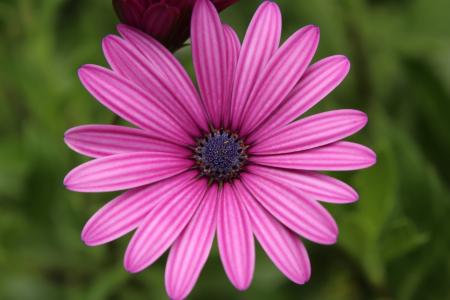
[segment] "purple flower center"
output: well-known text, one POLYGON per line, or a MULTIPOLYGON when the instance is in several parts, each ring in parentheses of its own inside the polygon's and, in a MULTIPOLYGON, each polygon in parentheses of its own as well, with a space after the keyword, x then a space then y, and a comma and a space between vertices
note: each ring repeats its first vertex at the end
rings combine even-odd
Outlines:
POLYGON ((247 147, 237 134, 221 129, 223 130, 214 130, 198 141, 194 153, 198 168, 202 176, 208 176, 211 180, 220 182, 229 181, 238 177, 240 172, 247 161, 246 151, 247 147))

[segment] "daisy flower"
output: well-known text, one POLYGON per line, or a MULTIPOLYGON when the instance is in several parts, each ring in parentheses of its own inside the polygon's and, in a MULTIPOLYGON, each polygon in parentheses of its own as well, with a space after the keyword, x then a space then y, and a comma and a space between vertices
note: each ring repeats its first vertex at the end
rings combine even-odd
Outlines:
MULTIPOLYGON (((179 49, 189 37, 189 26, 191 18, 192 10, 196 0, 113 0, 113 6, 119 18, 123 23, 137 28, 152 36, 172 51, 179 49)), ((220 11, 228 7, 239 0, 211 0, 215 7, 220 11)))
POLYGON ((81 237, 88 246, 103 245, 136 229, 125 253, 124 264, 127 272, 139 272, 153 264, 164 252, 169 251, 165 275, 166 290, 171 299, 184 299, 192 289, 206 261, 216 235, 221 260, 229 280, 239 290, 246 290, 251 283, 255 264, 255 238, 279 270, 295 283, 304 284, 310 277, 311 271, 309 259, 301 238, 321 244, 332 244, 336 242, 338 231, 335 221, 319 202, 348 203, 358 200, 358 195, 348 184, 318 172, 355 170, 369 167, 375 163, 375 153, 362 145, 341 140, 360 130, 367 122, 366 114, 349 109, 331 111, 307 117, 297 122, 292 121, 313 106, 339 85, 349 71, 349 62, 343 55, 331 56, 310 65, 319 41, 319 29, 315 26, 304 26, 280 45, 281 17, 279 7, 271 1, 264 1, 253 16, 242 45, 232 27, 222 23, 213 4, 206 0, 198 0, 193 11, 191 28, 193 60, 199 91, 195 87, 187 73, 173 55, 154 39, 133 28, 123 25, 118 26, 121 37, 110 35, 103 40, 104 54, 112 70, 93 65, 85 65, 78 71, 82 83, 97 100, 136 128, 108 125, 89 125, 72 128, 65 134, 65 141, 72 149, 94 159, 72 170, 64 180, 65 186, 74 192, 103 192, 128 190, 101 208, 86 224, 81 237))

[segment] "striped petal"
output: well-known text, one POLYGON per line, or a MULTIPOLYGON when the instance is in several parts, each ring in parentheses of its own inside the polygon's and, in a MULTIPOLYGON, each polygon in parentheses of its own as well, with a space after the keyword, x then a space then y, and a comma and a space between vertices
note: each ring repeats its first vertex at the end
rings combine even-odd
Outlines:
POLYGON ((286 125, 301 115, 324 98, 340 84, 346 76, 350 68, 350 64, 347 58, 341 55, 336 55, 321 60, 309 67, 305 72, 299 83, 295 87, 288 96, 286 101, 280 105, 279 109, 277 110, 251 134, 248 141, 253 142, 265 137, 273 132, 286 125))
POLYGON ((196 125, 194 117, 190 115, 190 108, 186 108, 186 103, 182 103, 185 98, 178 97, 178 93, 174 90, 170 83, 163 74, 153 67, 152 62, 142 54, 129 42, 113 35, 110 35, 103 39, 103 50, 109 64, 114 71, 136 84, 145 91, 147 95, 162 105, 171 108, 168 111, 176 122, 193 136, 198 136, 200 132, 196 125))
POLYGON ((298 236, 281 224, 259 204, 249 193, 245 188, 240 181, 235 181, 234 187, 239 197, 244 203, 249 213, 252 225, 253 231, 257 239, 267 254, 282 273, 286 275, 289 279, 298 284, 303 284, 310 279, 311 270, 309 258, 306 250, 303 244, 300 240, 298 236))
POLYGON ((160 201, 146 217, 137 230, 130 242, 126 251, 124 262, 125 269, 129 272, 134 273, 139 272, 149 266, 161 256, 173 243, 184 229, 191 219, 199 205, 203 199, 207 186, 207 181, 194 179, 189 186, 183 190, 174 197, 165 201, 160 201))
POLYGON ((101 192, 116 191, 138 187, 162 180, 178 174, 186 170, 192 166, 192 161, 183 158, 169 157, 165 153, 147 152, 134 152, 114 155, 109 156, 92 160, 77 167, 67 174, 64 180, 64 183, 67 189, 80 192, 101 192))
POLYGON ((296 152, 318 147, 338 141, 352 135, 364 127, 367 123, 367 114, 356 110, 336 110, 314 115, 293 123, 283 128, 272 136, 268 136, 259 143, 251 147, 250 153, 257 155, 264 155, 296 152))
POLYGON ((153 137, 147 132, 140 129, 111 125, 84 125, 72 128, 66 132, 64 138, 65 142, 70 148, 79 153, 87 156, 95 158, 123 153, 148 151, 153 152, 159 152, 166 153, 168 156, 187 157, 192 153, 188 149, 153 137))
POLYGON ((226 89, 227 93, 221 111, 221 119, 225 128, 229 128, 229 120, 231 116, 231 105, 232 89, 234 81, 234 76, 239 55, 241 45, 238 37, 235 31, 229 25, 224 25, 223 27, 225 35, 225 44, 227 56, 227 68, 228 66, 227 75, 228 75, 227 82, 227 87, 226 89))
POLYGON ((225 34, 217 11, 213 4, 207 0, 197 0, 192 15, 191 32, 192 50, 194 67, 201 94, 212 123, 216 128, 220 128, 220 123, 221 109, 226 95, 227 79, 227 56, 225 47, 225 34))
POLYGON ((86 65, 79 69, 79 76, 83 84, 92 95, 106 107, 124 119, 141 128, 148 130, 153 134, 161 139, 176 142, 182 144, 192 144, 192 140, 187 134, 175 121, 167 111, 168 109, 152 98, 135 84, 102 67, 91 65, 86 65))
POLYGON ((220 255, 221 260, 228 278, 237 289, 244 290, 248 288, 252 280, 254 269, 255 256, 254 241, 251 228, 251 223, 247 212, 244 205, 233 191, 232 187, 226 183, 223 187, 219 204, 217 227, 217 237, 220 255))
POLYGON ((317 48, 319 40, 319 30, 317 26, 309 25, 299 30, 290 37, 276 52, 265 67, 259 77, 249 98, 243 114, 241 130, 241 134, 245 136, 260 124, 265 119, 282 103, 298 82, 307 68, 317 48))
POLYGON ((260 73, 279 46, 281 35, 281 13, 277 4, 271 1, 264 1, 255 13, 246 33, 238 60, 233 88, 233 94, 231 104, 231 112, 230 119, 233 131, 237 129, 246 103, 249 96, 260 73))
POLYGON ((209 189, 202 203, 196 212, 194 216, 184 231, 176 241, 171 249, 166 266, 165 279, 166 290, 171 299, 185 299, 194 286, 207 259, 211 249, 215 233, 216 225, 216 215, 218 196, 218 192, 217 185, 213 185, 209 189))
POLYGON ((157 41, 151 37, 131 27, 122 24, 117 27, 121 35, 132 44, 144 55, 155 70, 164 76, 167 83, 172 87, 171 91, 175 93, 187 112, 190 112, 190 116, 194 118, 198 126, 204 131, 208 131, 208 124, 205 112, 197 92, 190 77, 175 56, 157 41))
POLYGON ((133 189, 122 194, 106 204, 92 216, 86 224, 82 232, 82 239, 87 245, 92 246, 100 245, 116 239, 128 233, 138 227, 147 214, 160 202, 174 197, 184 189, 191 179, 196 176, 196 172, 190 171, 145 187, 133 189))
POLYGON ((265 209, 275 217, 279 221, 296 233, 314 242, 321 244, 332 244, 336 242, 338 231, 336 223, 330 214, 319 204, 315 201, 307 198, 301 193, 286 185, 283 185, 253 174, 243 174, 241 177, 246 187, 265 209))
POLYGON ((255 165, 251 165, 246 168, 249 172, 292 187, 308 194, 314 199, 326 202, 339 204, 355 202, 359 197, 357 192, 352 187, 345 183, 332 177, 318 173, 309 171, 287 170, 255 165))
POLYGON ((286 154, 266 156, 253 156, 252 161, 258 164, 280 168, 303 170, 330 171, 346 171, 367 168, 375 164, 376 160, 376 154, 370 149, 364 146, 355 143, 347 142, 337 142, 329 145, 300 152, 286 154))

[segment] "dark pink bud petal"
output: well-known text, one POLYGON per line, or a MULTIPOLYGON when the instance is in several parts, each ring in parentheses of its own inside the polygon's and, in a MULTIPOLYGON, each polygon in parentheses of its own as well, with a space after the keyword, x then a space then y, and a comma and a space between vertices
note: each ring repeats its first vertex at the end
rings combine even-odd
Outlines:
MULTIPOLYGON (((155 38, 170 50, 174 51, 182 47, 184 42, 190 37, 190 24, 193 7, 195 4, 196 0, 112 0, 114 8, 121 22, 141 30, 155 38)), ((222 11, 239 0, 211 0, 218 11, 222 11)))
POLYGON ((113 5, 116 12, 119 18, 122 22, 135 27, 139 27, 141 22, 142 17, 145 7, 144 1, 140 0, 113 0, 113 5))

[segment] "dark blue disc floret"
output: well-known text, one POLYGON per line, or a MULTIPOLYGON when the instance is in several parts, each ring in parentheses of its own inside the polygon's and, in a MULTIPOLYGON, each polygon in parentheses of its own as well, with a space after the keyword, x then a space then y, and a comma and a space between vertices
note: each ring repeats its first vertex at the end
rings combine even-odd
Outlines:
POLYGON ((214 130, 198 141, 194 156, 202 176, 208 176, 211 180, 221 182, 228 181, 239 176, 239 174, 247 160, 246 150, 247 148, 242 140, 238 136, 238 135, 222 129, 223 130, 214 130))

